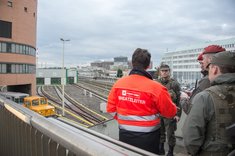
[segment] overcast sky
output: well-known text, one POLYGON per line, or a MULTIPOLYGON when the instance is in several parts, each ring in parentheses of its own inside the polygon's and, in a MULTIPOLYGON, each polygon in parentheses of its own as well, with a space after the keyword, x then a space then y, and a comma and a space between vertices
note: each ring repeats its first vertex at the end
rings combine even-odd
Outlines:
POLYGON ((204 42, 231 38, 235 36, 235 0, 38 0, 38 7, 37 36, 38 61, 39 67, 50 66, 62 66, 62 42, 59 38, 70 39, 71 41, 65 43, 65 66, 72 67, 100 60, 108 61, 112 61, 114 57, 121 56, 126 56, 130 59, 133 52, 137 47, 148 49, 152 55, 152 59, 155 65, 159 64, 164 52, 173 50, 186 45, 204 42))

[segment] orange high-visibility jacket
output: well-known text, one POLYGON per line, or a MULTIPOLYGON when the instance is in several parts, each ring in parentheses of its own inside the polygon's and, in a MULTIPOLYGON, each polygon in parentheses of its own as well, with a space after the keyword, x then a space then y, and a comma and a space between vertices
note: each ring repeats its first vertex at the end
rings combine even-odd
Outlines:
POLYGON ((160 115, 167 118, 171 118, 174 117, 177 111, 176 106, 172 101, 170 96, 167 90, 163 85, 144 76, 134 74, 122 78, 117 81, 113 86, 110 92, 108 97, 107 108, 107 112, 113 114, 115 119, 119 122, 119 128, 131 131, 142 132, 149 132, 154 131, 160 127, 160 115))

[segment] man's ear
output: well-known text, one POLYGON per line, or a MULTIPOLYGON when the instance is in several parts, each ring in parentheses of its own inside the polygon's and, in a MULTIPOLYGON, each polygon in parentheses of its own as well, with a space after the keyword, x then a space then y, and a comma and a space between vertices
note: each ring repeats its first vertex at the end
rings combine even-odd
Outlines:
POLYGON ((217 66, 215 66, 215 69, 214 74, 216 75, 221 74, 220 68, 217 66))

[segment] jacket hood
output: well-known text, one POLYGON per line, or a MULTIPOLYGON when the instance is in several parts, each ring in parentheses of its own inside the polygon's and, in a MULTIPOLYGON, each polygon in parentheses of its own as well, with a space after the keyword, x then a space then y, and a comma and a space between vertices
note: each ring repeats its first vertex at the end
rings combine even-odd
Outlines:
POLYGON ((212 81, 211 84, 211 85, 222 84, 226 84, 224 83, 228 84, 235 83, 235 73, 228 73, 220 75, 219 76, 215 78, 216 79, 212 81))

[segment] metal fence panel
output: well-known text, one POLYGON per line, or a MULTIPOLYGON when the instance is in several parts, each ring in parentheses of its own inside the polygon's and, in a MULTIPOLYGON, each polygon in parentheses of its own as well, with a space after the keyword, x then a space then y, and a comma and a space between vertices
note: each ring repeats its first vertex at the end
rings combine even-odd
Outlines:
POLYGON ((51 139, 49 141, 49 156, 56 156, 57 150, 57 146, 58 144, 54 141, 51 139))
POLYGON ((60 156, 66 156, 66 147, 65 149, 62 145, 58 145, 57 151, 57 155, 60 156))
POLYGON ((88 155, 97 156, 101 155, 106 156, 113 155, 117 156, 130 155, 140 156, 141 155, 155 155, 153 154, 142 150, 126 144, 111 139, 91 130, 89 130, 83 127, 74 127, 53 118, 50 120, 31 111, 25 108, 20 105, 15 104, 6 100, 9 103, 2 104, 0 96, 0 155, 3 156, 71 156, 88 155))
POLYGON ((44 135, 43 136, 42 140, 43 146, 43 156, 49 156, 49 142, 50 138, 44 135))

